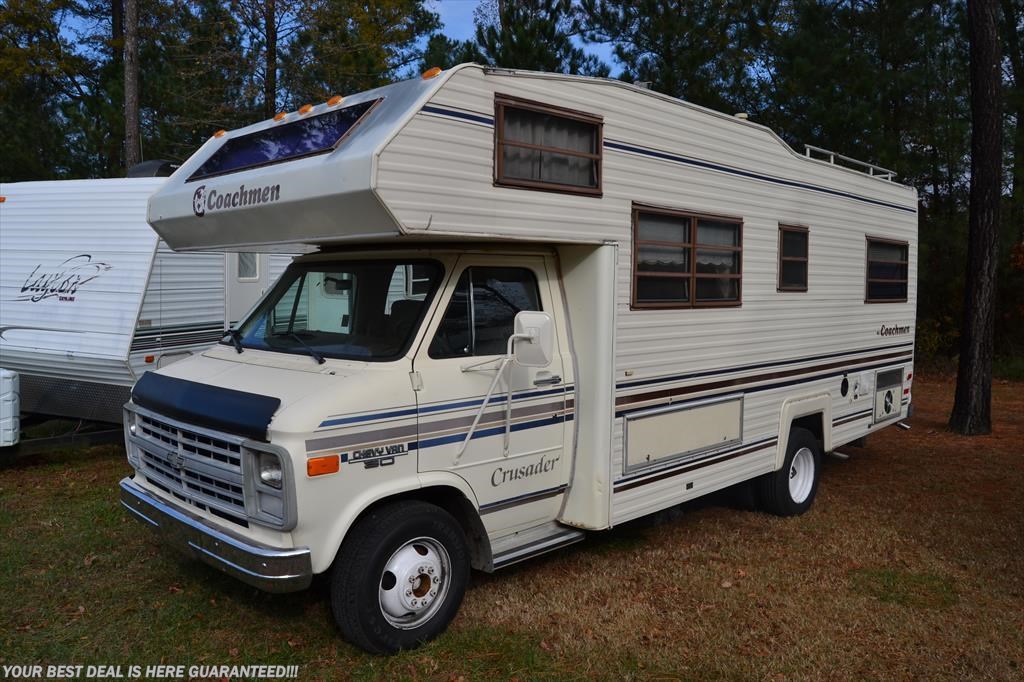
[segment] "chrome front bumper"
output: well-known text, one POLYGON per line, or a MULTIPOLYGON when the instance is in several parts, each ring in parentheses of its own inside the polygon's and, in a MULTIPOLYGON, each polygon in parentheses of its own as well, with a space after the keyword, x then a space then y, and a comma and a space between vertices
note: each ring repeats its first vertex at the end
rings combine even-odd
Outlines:
POLYGON ((268 592, 279 593, 299 591, 308 587, 312 579, 311 557, 309 548, 281 549, 262 544, 222 528, 215 528, 205 520, 182 509, 163 502, 129 478, 120 481, 120 495, 122 505, 156 532, 169 544, 202 561, 248 584, 268 592))

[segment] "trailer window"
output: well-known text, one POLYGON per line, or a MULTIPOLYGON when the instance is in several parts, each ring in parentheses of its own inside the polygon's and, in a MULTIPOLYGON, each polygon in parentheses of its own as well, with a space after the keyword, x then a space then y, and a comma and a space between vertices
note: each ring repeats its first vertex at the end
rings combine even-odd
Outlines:
POLYGON ((354 127, 380 100, 360 103, 228 139, 189 177, 188 182, 329 152, 336 148, 354 127))
POLYGON ((496 112, 496 125, 495 182, 499 185, 595 195, 601 194, 602 118, 593 115, 552 106, 498 95, 495 102, 496 112))
POLYGON ((901 302, 907 300, 908 275, 908 243, 878 238, 867 237, 866 290, 865 302, 901 302))
POLYGON ((742 222, 736 219, 692 214, 660 208, 633 207, 633 273, 632 304, 633 308, 679 308, 733 306, 739 305, 741 300, 742 222))
POLYGON ((809 232, 808 228, 801 226, 779 225, 779 248, 778 275, 778 291, 797 292, 806 292, 808 287, 808 242, 809 232))
POLYGON ((258 254, 245 252, 241 252, 237 254, 237 279, 241 281, 253 281, 259 279, 258 258, 258 254))
POLYGON ((527 268, 504 267, 471 267, 463 271, 444 315, 428 350, 429 357, 438 359, 473 356, 502 355, 506 352, 508 339, 513 333, 515 315, 522 310, 537 311, 541 310, 537 280, 533 272, 527 268))

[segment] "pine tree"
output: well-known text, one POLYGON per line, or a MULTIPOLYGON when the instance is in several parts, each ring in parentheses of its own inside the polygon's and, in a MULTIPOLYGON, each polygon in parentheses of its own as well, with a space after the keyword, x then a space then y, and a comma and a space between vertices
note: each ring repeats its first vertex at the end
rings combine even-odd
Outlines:
POLYGON ((953 430, 966 435, 977 435, 991 432, 991 392, 999 221, 1002 180, 1001 59, 996 0, 968 0, 968 24, 970 40, 971 106, 972 115, 970 217, 966 286, 964 296, 964 319, 961 340, 961 349, 954 405, 949 424, 953 430))

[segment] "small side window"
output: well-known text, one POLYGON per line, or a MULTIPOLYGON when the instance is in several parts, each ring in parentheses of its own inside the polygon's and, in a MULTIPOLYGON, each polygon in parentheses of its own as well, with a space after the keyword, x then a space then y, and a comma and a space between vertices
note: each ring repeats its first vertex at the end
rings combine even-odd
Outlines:
POLYGON ((533 272, 527 268, 505 267, 471 267, 464 270, 428 350, 429 357, 436 359, 476 356, 503 355, 506 351, 508 338, 512 335, 515 315, 522 310, 541 311, 537 280, 533 272))
POLYGON ((236 276, 239 281, 252 281, 259 278, 259 269, 258 254, 254 253, 241 252, 237 254, 237 271, 236 276))
POLYGON ((495 102, 495 184, 581 194, 601 195, 602 119, 593 115, 534 102, 530 102, 498 95, 495 102))
POLYGON ((806 292, 808 288, 809 239, 809 229, 801 226, 779 225, 778 291, 793 292, 806 292))
POLYGON ((902 302, 907 300, 908 274, 908 243, 878 238, 867 237, 866 288, 865 302, 871 303, 882 302, 902 302))

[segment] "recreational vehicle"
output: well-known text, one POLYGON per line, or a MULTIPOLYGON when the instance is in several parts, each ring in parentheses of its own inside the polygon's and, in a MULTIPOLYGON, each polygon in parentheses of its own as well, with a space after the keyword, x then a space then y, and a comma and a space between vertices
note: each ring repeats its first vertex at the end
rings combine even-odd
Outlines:
POLYGON ((158 368, 210 346, 257 301, 290 261, 290 257, 216 252, 174 254, 146 222, 147 200, 167 177, 0 183, 0 367, 18 373, 21 412, 119 422, 132 385, 144 371, 158 368))
POLYGON ((240 130, 215 133, 149 200, 149 222, 176 251, 287 250, 310 247, 220 345, 141 377, 124 412, 128 459, 135 472, 119 486, 124 507, 169 543, 250 584, 275 593, 304 589, 315 574, 329 573, 332 612, 344 637, 367 650, 384 653, 412 647, 442 632, 457 612, 471 568, 490 572, 716 490, 750 481, 765 511, 796 516, 811 507, 819 483, 822 455, 906 417, 911 397, 917 262, 917 195, 883 169, 865 165, 859 170, 794 152, 766 127, 621 82, 466 65, 292 111, 240 130))

